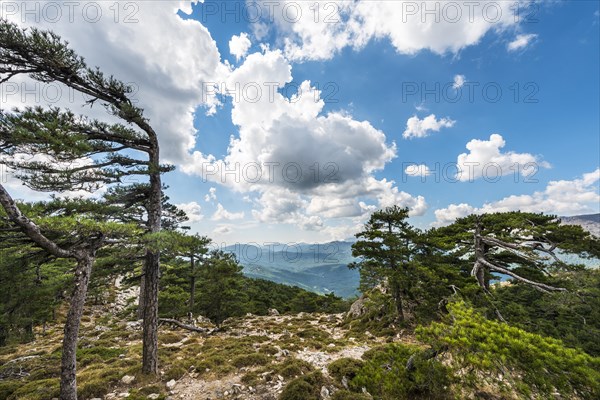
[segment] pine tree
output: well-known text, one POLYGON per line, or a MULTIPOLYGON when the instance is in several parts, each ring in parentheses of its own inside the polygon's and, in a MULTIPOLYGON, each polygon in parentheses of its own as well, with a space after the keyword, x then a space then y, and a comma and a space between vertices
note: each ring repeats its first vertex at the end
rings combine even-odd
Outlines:
MULTIPOLYGON (((17 143, 25 137, 48 153, 54 152, 53 146, 70 147, 77 156, 105 153, 107 157, 101 161, 85 159, 83 165, 57 168, 48 163, 30 164, 31 183, 41 189, 52 190, 71 190, 79 185, 119 182, 127 175, 147 176, 150 181, 143 194, 147 199, 147 230, 152 233, 161 232, 162 200, 161 174, 171 169, 160 164, 160 154, 157 134, 143 114, 142 109, 135 107, 129 97, 132 92, 132 88, 111 76, 107 77, 98 69, 91 68, 55 33, 34 28, 23 29, 0 18, 0 84, 15 76, 27 74, 32 78, 43 83, 61 83, 91 98, 87 103, 92 106, 97 102, 101 103, 109 113, 123 120, 128 126, 107 124, 75 117, 71 113, 54 110, 29 109, 11 118, 5 114, 0 118, 9 120, 8 126, 15 125, 21 129, 7 131, 11 137, 15 133, 13 144, 17 143), (127 149, 134 149, 146 156, 145 160, 135 159, 122 152, 127 149), (95 175, 102 168, 101 179, 95 175)), ((160 253, 148 248, 145 255, 144 276, 144 309, 142 370, 146 373, 158 374, 158 296, 160 261, 160 253)), ((48 242, 47 250, 66 256, 48 242)), ((6 148, 4 136, 0 148, 6 148)), ((36 229, 32 228, 28 231, 34 236, 36 229)), ((68 156, 66 162, 74 162, 73 158, 68 156)), ((11 216, 21 218, 18 214, 11 212, 11 216)))
POLYGON ((407 320, 412 318, 410 311, 409 298, 414 276, 411 272, 413 259, 416 253, 415 241, 418 235, 417 231, 411 227, 407 221, 408 215, 408 209, 395 206, 373 212, 363 231, 356 234, 357 242, 352 245, 352 253, 354 257, 360 257, 360 261, 349 265, 350 268, 359 268, 361 277, 361 289, 364 291, 386 281, 390 288, 400 320, 407 320))

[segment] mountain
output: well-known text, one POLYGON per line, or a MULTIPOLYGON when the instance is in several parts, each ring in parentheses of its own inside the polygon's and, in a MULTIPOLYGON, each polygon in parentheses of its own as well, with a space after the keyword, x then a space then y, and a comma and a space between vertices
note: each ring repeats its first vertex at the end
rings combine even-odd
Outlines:
POLYGON ((333 242, 313 244, 303 243, 286 244, 274 243, 266 245, 250 244, 238 244, 226 247, 224 251, 235 254, 239 262, 244 268, 244 274, 249 277, 265 279, 280 283, 296 286, 321 294, 333 293, 342 297, 351 297, 359 294, 357 290, 359 283, 359 271, 347 269, 347 265, 355 260, 351 254, 352 242, 344 241, 335 241, 333 242))
POLYGON ((561 217, 562 224, 573 225, 580 225, 584 229, 588 231, 597 237, 600 237, 600 214, 590 214, 586 215, 582 215, 567 217, 561 217))
MULTIPOLYGON (((255 243, 245 244, 238 244, 226 247, 224 251, 235 254, 239 262, 244 268, 244 274, 249 277, 265 279, 284 284, 295 286, 321 294, 334 293, 339 296, 347 298, 358 295, 359 271, 347 269, 347 265, 356 260, 352 256, 351 251, 352 241, 334 241, 326 243, 296 243, 292 244, 276 243, 261 245, 255 243)), ((561 217, 562 223, 572 225, 580 225, 594 235, 600 238, 600 214, 592 214, 567 217, 561 217)), ((598 260, 592 260, 570 255, 558 254, 566 262, 598 268, 598 260)))

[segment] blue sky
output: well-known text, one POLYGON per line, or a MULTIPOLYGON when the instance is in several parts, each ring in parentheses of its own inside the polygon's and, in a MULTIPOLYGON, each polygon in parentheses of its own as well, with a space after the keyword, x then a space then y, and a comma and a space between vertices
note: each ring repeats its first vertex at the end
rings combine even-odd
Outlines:
MULTIPOLYGON (((461 17, 450 22, 451 14, 440 14, 438 23, 422 13, 421 2, 321 2, 318 17, 310 2, 281 1, 270 15, 262 2, 257 2, 264 18, 250 21, 243 12, 251 7, 244 1, 232 2, 180 3, 178 11, 159 2, 146 12, 141 2, 139 25, 125 27, 133 42, 127 49, 100 27, 93 26, 95 39, 111 50, 109 59, 89 57, 117 74, 134 77, 141 83, 141 103, 158 122, 165 156, 179 168, 165 177, 171 199, 192 215, 192 230, 210 236, 220 243, 288 241, 320 242, 353 236, 374 209, 394 204, 410 207, 412 223, 422 228, 446 224, 467 213, 510 210, 541 211, 566 215, 599 212, 600 104, 599 1, 520 2, 518 19, 508 2, 485 2, 487 15, 478 7, 470 21, 463 6, 461 17), (238 172, 242 182, 223 182, 223 176, 206 175, 206 168, 260 165, 266 162, 301 165, 303 177, 314 172, 308 166, 318 164, 321 178, 296 182, 278 178, 249 182, 238 172), (224 92, 200 102, 198 93, 213 83, 231 88, 237 83, 262 86, 271 81, 277 82, 277 98, 265 101, 266 90, 255 103, 242 93, 238 100, 224 92), (139 60, 137 69, 118 60, 132 49, 139 60), (170 90, 168 99, 186 99, 168 108, 158 95, 170 90), (456 167, 475 166, 456 179, 456 167), (422 165, 416 174, 406 174, 410 164, 422 165), (297 8, 304 11, 302 18, 289 18, 297 8), (497 21, 490 17, 497 8, 504 13, 497 21), (300 100, 292 98, 300 85, 304 88, 300 100), (322 180, 330 172, 336 181, 322 180), (322 90, 319 98, 309 88, 322 90), (324 23, 329 14, 336 18, 324 23)), ((87 27, 60 25, 65 37, 87 27)), ((83 39, 75 39, 74 47, 86 48, 83 39)), ((448 2, 428 2, 445 9, 448 2)))

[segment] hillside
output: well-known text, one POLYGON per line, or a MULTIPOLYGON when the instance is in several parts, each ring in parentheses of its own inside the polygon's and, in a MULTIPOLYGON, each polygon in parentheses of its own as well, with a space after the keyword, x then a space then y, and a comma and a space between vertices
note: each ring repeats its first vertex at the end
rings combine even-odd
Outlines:
POLYGON ((579 225, 583 228, 591 233, 596 237, 600 237, 600 213, 598 214, 580 215, 568 217, 561 217, 562 223, 568 225, 579 225))
MULTIPOLYGON (((197 327, 206 329, 207 333, 192 332, 163 324, 159 332, 160 380, 152 380, 140 374, 141 322, 134 319, 127 306, 136 301, 135 291, 126 290, 116 293, 113 288, 112 303, 87 306, 83 317, 78 354, 79 368, 78 378, 80 397, 84 399, 222 399, 276 399, 282 393, 284 386, 296 377, 314 371, 322 371, 328 380, 327 365, 340 358, 360 358, 363 353, 384 340, 367 335, 353 333, 343 326, 344 314, 306 314, 259 316, 251 315, 227 320, 219 331, 209 333, 216 328, 201 316, 195 323, 197 327)), ((31 343, 0 348, 0 398, 22 399, 53 399, 58 397, 58 373, 63 319, 59 318, 55 323, 37 331, 36 340, 31 343)), ((333 384, 323 384, 323 393, 336 390, 333 384)), ((396 340, 413 340, 405 336, 396 340)))
POLYGON ((352 256, 351 251, 352 242, 344 241, 335 241, 326 243, 314 244, 301 243, 287 246, 283 245, 259 246, 255 244, 242 244, 226 247, 225 251, 235 254, 237 259, 244 268, 244 274, 250 277, 270 280, 279 283, 300 287, 307 290, 322 294, 332 293, 345 298, 358 295, 359 271, 347 269, 347 265, 355 260, 352 256))

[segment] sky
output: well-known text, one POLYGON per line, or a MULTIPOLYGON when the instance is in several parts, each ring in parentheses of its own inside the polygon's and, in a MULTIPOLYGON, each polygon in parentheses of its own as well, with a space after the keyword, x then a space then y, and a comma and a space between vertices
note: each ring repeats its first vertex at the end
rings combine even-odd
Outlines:
MULTIPOLYGON (((473 213, 516 210, 552 213, 565 216, 600 212, 600 3, 596 1, 335 1, 186 1, 18 2, 1 0, 0 15, 22 26, 38 26, 58 32, 89 63, 136 87, 133 96, 158 132, 163 160, 176 165, 176 170, 164 176, 169 199, 189 214, 191 230, 210 237, 218 243, 321 242, 351 238, 374 210, 396 204, 410 208, 411 223, 423 229, 449 224, 458 217, 473 213)), ((43 87, 26 77, 18 77, 0 86, 2 108, 33 104, 65 107, 104 120, 110 120, 102 108, 82 108, 82 98, 61 86, 43 87)), ((16 197, 31 201, 48 195, 28 191, 10 175, 6 183, 16 197)))

